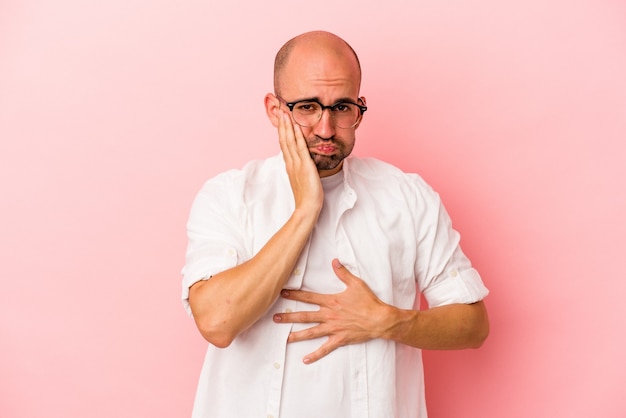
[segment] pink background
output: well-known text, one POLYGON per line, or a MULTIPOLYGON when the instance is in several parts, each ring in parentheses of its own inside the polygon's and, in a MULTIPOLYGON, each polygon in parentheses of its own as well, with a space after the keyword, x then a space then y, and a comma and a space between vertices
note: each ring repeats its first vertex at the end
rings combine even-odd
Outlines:
POLYGON ((359 52, 364 70, 363 92, 370 108, 358 133, 357 155, 374 155, 421 175, 440 192, 463 238, 462 243, 492 292, 487 301, 492 323, 492 334, 481 350, 425 353, 429 406, 432 418, 626 417, 624 236, 626 232, 626 4, 617 0, 525 0, 337 2, 238 2, 141 0, 77 1, 2 0, 0 7, 0 411, 1 417, 188 417, 206 344, 180 305, 180 274, 186 242, 185 224, 192 199, 205 179, 223 170, 278 152, 276 136, 264 114, 262 96, 270 90, 273 54, 288 37, 320 27, 341 34, 359 52))

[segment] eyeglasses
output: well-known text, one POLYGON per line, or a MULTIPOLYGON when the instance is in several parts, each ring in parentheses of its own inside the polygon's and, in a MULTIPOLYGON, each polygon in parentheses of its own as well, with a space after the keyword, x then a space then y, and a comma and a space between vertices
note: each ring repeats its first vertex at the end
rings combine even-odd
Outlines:
MULTIPOLYGON (((292 102, 287 102, 279 96, 276 97, 285 104, 292 113, 295 122, 302 127, 311 127, 317 124, 321 118, 324 110, 329 108, 331 118, 338 128, 348 129, 356 126, 362 117, 363 113, 367 110, 367 107, 350 101, 341 101, 329 106, 322 105, 317 99, 308 99, 292 102)), ((362 103, 362 99, 357 99, 362 103)))

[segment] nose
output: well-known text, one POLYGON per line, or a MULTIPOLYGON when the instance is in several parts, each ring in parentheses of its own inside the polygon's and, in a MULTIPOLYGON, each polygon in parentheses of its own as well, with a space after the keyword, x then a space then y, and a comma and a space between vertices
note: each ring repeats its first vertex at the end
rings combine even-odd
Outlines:
POLYGON ((317 136, 323 139, 329 139, 333 137, 335 133, 335 128, 333 119, 331 113, 330 109, 323 109, 321 117, 317 124, 314 126, 313 133, 317 136))

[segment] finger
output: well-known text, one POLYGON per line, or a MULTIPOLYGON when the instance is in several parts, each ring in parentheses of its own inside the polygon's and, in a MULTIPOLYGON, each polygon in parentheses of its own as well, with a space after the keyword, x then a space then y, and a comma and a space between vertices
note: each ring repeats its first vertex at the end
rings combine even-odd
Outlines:
POLYGON ((338 278, 347 285, 353 283, 357 277, 352 274, 349 270, 342 265, 338 259, 332 259, 332 265, 333 269, 338 278))
POLYGON ((308 166, 310 171, 312 172, 316 171, 310 153, 306 140, 300 126, 293 122, 289 114, 286 114, 287 118, 286 123, 292 139, 289 141, 289 145, 292 145, 291 151, 293 152, 292 156, 294 161, 308 166))
POLYGON ((318 311, 299 311, 301 312, 281 313, 277 313, 273 315, 273 321, 277 323, 320 323, 322 320, 321 316, 318 311))
POLYGON ((285 160, 286 164, 291 165, 293 162, 293 156, 294 152, 293 147, 293 132, 289 125, 289 118, 284 111, 280 110, 279 113, 278 123, 279 143, 283 156, 285 160))
POLYGON ((334 342, 330 337, 325 343, 320 346, 317 350, 307 355, 303 359, 304 364, 310 364, 317 361, 330 353, 340 346, 340 345, 334 342))
POLYGON ((325 306, 328 300, 331 295, 321 294, 313 292, 305 291, 283 289, 281 292, 281 297, 291 300, 299 301, 322 306, 325 306))
POLYGON ((297 151, 302 159, 306 161, 310 158, 310 154, 307 143, 305 139, 300 126, 296 124, 292 124, 294 133, 295 143, 297 151))
POLYGON ((289 335, 287 342, 291 343, 309 340, 315 339, 328 336, 330 334, 326 331, 324 331, 324 327, 321 325, 317 325, 306 329, 298 331, 292 331, 289 335))

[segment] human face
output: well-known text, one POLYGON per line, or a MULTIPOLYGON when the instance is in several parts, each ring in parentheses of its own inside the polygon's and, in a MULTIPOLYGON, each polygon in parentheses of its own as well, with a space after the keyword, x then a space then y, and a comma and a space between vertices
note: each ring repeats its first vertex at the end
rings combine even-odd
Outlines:
MULTIPOLYGON (((351 54, 341 49, 338 50, 336 45, 329 49, 317 46, 313 48, 306 45, 297 48, 293 52, 283 72, 280 84, 280 95, 286 101, 296 101, 308 99, 319 101, 323 105, 332 105, 338 102, 345 101, 358 102, 359 78, 358 67, 351 54)), ((341 170, 343 161, 352 152, 355 142, 355 131, 358 126, 350 128, 338 128, 334 123, 329 110, 325 110, 317 124, 309 127, 300 127, 308 146, 310 155, 322 177, 334 174, 341 170)), ((287 107, 283 104, 284 110, 288 111, 287 107)))

